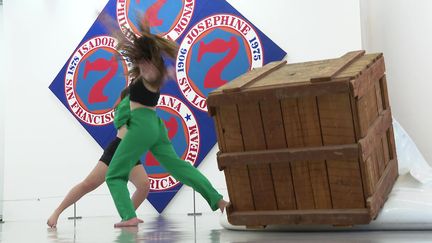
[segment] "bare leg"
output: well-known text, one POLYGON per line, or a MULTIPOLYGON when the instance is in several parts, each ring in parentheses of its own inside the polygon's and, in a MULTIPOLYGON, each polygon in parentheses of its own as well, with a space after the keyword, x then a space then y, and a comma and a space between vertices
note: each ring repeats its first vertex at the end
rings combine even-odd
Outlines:
POLYGON ((147 197, 150 189, 150 183, 146 172, 143 166, 141 165, 136 165, 132 170, 129 176, 129 180, 133 183, 136 188, 136 190, 133 195, 131 199, 132 199, 135 209, 137 209, 147 197))
POLYGON ((57 222, 58 218, 63 211, 68 207, 80 199, 81 197, 99 187, 105 180, 105 176, 108 166, 102 162, 100 160, 97 164, 87 177, 83 181, 72 188, 58 207, 53 213, 47 221, 47 225, 51 227, 56 227, 57 222))
MULTIPOLYGON (((131 199, 134 205, 135 209, 137 209, 147 197, 148 194, 150 189, 150 185, 147 174, 143 166, 141 164, 136 166, 132 169, 132 170, 129 176, 129 181, 131 181, 134 185, 136 189, 131 199)), ((140 219, 138 219, 140 223, 143 223, 144 221, 140 219)))

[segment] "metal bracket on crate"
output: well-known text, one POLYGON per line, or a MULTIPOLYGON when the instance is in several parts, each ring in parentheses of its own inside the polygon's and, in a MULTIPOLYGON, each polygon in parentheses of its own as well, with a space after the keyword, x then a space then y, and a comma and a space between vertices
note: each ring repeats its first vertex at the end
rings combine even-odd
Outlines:
POLYGON ((191 216, 200 216, 203 214, 200 212, 196 212, 196 208, 195 195, 195 190, 193 190, 193 213, 189 213, 186 215, 191 216))

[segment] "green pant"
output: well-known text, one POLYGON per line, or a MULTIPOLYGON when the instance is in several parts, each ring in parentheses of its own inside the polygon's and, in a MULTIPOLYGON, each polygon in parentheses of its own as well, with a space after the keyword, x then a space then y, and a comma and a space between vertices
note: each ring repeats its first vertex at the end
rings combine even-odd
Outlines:
POLYGON ((128 131, 118 147, 112 159, 106 175, 106 182, 122 220, 128 220, 137 216, 127 188, 127 183, 130 171, 135 166, 136 162, 144 152, 150 150, 161 165, 177 180, 193 188, 203 196, 213 210, 217 210, 219 201, 223 197, 214 188, 204 175, 189 163, 179 158, 174 149, 168 137, 166 128, 163 122, 157 115, 155 111, 145 108, 139 108, 131 111, 131 116, 129 122, 128 131))

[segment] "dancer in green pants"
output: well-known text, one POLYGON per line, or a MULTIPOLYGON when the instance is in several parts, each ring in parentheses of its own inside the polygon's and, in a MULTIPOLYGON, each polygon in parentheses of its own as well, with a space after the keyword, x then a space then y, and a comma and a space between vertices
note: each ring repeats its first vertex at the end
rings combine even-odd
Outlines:
POLYGON ((219 209, 223 211, 224 207, 228 204, 205 177, 194 167, 189 163, 180 159, 174 150, 163 122, 157 115, 155 110, 160 94, 160 89, 168 73, 162 55, 175 59, 177 52, 177 45, 172 41, 167 40, 155 35, 150 34, 148 27, 141 27, 142 31, 141 36, 137 37, 133 34, 128 34, 132 41, 125 39, 119 41, 118 49, 134 64, 129 75, 134 79, 130 85, 130 102, 131 114, 128 126, 128 131, 115 152, 106 176, 106 181, 117 209, 122 219, 120 223, 116 223, 114 227, 135 226, 141 221, 136 216, 133 205, 128 192, 127 185, 129 174, 135 163, 145 151, 150 150, 162 166, 177 180, 192 187, 204 197, 213 210, 219 209))
MULTIPOLYGON (((107 171, 113 156, 121 140, 127 132, 127 123, 130 117, 130 111, 129 90, 125 89, 121 95, 121 101, 115 109, 114 124, 117 130, 116 138, 113 139, 111 143, 107 146, 98 162, 89 175, 82 181, 73 187, 67 194, 63 200, 48 219, 47 224, 50 228, 55 228, 59 217, 64 210, 76 202, 82 197, 95 189, 104 183, 106 174, 107 171)), ((150 187, 148 176, 143 166, 139 160, 137 160, 129 176, 129 180, 135 185, 136 189, 132 197, 134 208, 138 208, 147 197, 150 187)))

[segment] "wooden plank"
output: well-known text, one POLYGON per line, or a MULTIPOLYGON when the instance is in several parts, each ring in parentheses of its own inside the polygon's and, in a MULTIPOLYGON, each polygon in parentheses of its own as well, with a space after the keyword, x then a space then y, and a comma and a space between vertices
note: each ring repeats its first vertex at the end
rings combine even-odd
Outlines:
POLYGON ((355 143, 355 138, 354 123, 351 108, 350 98, 348 93, 344 94, 332 95, 327 95, 318 97, 318 103, 320 118, 322 132, 323 142, 324 146, 325 145, 350 144, 355 143))
MULTIPOLYGON (((276 200, 270 167, 270 165, 262 163, 258 164, 254 163, 247 166, 251 180, 250 180, 253 198, 256 210, 277 210, 277 205, 276 200)), ((266 149, 265 137, 263 128, 261 115, 259 105, 258 103, 242 104, 238 106, 242 133, 245 151, 264 150, 266 149)))
POLYGON ((252 192, 255 206, 255 210, 277 210, 277 205, 275 191, 273 184, 273 178, 271 170, 269 164, 252 164, 248 165, 249 173, 251 181, 252 192))
POLYGON ((356 100, 350 92, 349 99, 350 97, 350 102, 351 110, 353 118, 353 125, 355 137, 355 141, 358 141, 361 137, 360 125, 358 113, 357 107, 356 100))
POLYGON ((231 176, 231 186, 233 193, 233 198, 230 197, 231 203, 235 211, 241 211, 254 210, 255 208, 251 189, 249 172, 246 166, 233 165, 229 167, 229 172, 231 176))
POLYGON ((367 69, 363 72, 362 72, 361 76, 355 79, 350 81, 351 85, 352 92, 354 96, 360 99, 372 88, 377 81, 383 77, 385 72, 385 68, 384 57, 381 56, 380 58, 369 65, 368 69, 367 69))
MULTIPOLYGON (((260 103, 261 114, 263 118, 263 124, 267 148, 270 152, 276 149, 287 149, 287 144, 285 136, 284 123, 282 115, 281 105, 279 101, 269 101, 260 103)), ((278 210, 296 209, 296 203, 289 160, 283 160, 283 162, 278 163, 266 157, 271 161, 270 167, 273 178, 273 183, 276 196, 277 206, 278 210)))
POLYGON ((292 210, 297 208, 296 204, 296 200, 294 191, 292 175, 290 166, 290 162, 284 162, 278 163, 272 162, 271 166, 273 178, 277 201, 278 210, 288 210, 292 209, 292 210))
POLYGON ((320 146, 323 144, 322 140, 320 124, 320 120, 318 112, 317 103, 316 97, 312 96, 304 97, 298 99, 298 110, 302 128, 303 145, 306 147, 311 147, 320 146))
MULTIPOLYGON (((312 96, 309 97, 298 98, 298 105, 299 115, 302 126, 302 130, 304 145, 305 147, 318 146, 322 146, 323 142, 322 141, 320 122, 317 105, 317 98, 312 96)), ((332 208, 332 205, 328 179, 326 162, 321 157, 314 160, 308 160, 308 165, 314 201, 315 208, 320 209, 327 209, 332 208)))
POLYGON ((244 152, 222 153, 218 153, 217 157, 220 169, 222 170, 228 166, 236 164, 237 165, 262 164, 265 163, 283 163, 287 161, 293 161, 323 160, 353 160, 358 158, 360 152, 357 144, 351 144, 347 145, 332 145, 316 147, 284 149, 262 150, 244 152))
POLYGON ((398 169, 397 162, 395 159, 390 161, 382 176, 377 184, 375 193, 367 199, 367 205, 370 211, 371 218, 376 218, 379 211, 386 201, 388 196, 391 191, 396 180, 398 176, 398 169))
POLYGON ((315 161, 308 161, 309 170, 313 191, 315 207, 317 209, 332 209, 332 202, 330 193, 326 162, 323 160, 317 160, 315 161))
MULTIPOLYGON (((353 117, 353 121, 355 134, 355 141, 358 141, 361 137, 360 126, 357 108, 356 101, 356 99, 354 98, 352 93, 350 93, 350 101, 351 109, 353 117)), ((358 159, 359 157, 359 163, 360 175, 362 183, 363 191, 364 198, 367 198, 368 195, 371 195, 371 192, 368 191, 368 185, 365 164, 359 154, 358 159)))
POLYGON ((380 115, 369 128, 366 135, 361 139, 358 142, 361 148, 361 154, 362 158, 368 158, 374 151, 376 147, 380 146, 381 141, 381 137, 385 134, 392 125, 392 118, 390 110, 384 110, 380 115))
MULTIPOLYGON (((326 170, 320 173, 319 169, 322 168, 326 169, 325 161, 320 161, 314 162, 308 161, 304 163, 302 162, 291 163, 291 167, 299 167, 302 163, 304 172, 308 171, 309 176, 303 175, 303 180, 301 181, 297 179, 294 184, 302 182, 306 184, 302 187, 303 192, 300 191, 301 185, 300 183, 300 187, 294 186, 295 191, 299 190, 298 194, 304 193, 303 194, 304 201, 307 206, 302 208, 307 209, 310 203, 315 209, 318 206, 322 208, 331 208, 330 193, 328 189, 327 172, 326 170), (309 195, 310 191, 308 187, 310 183, 312 195, 309 195), (309 202, 310 198, 314 201, 309 202), (317 179, 313 177, 317 175, 317 179)), ((303 147, 322 146, 321 133, 316 103, 316 97, 312 96, 298 98, 297 101, 298 111, 302 128, 303 147)), ((297 206, 301 209, 298 201, 297 206)))
POLYGON ((372 153, 365 161, 366 179, 367 189, 368 195, 367 193, 366 198, 370 196, 375 192, 377 183, 378 183, 379 179, 378 170, 377 168, 376 155, 375 153, 372 153))
MULTIPOLYGON (((318 103, 323 141, 324 145, 346 144, 355 143, 355 138, 354 123, 351 108, 351 101, 348 93, 336 95, 329 95, 318 97, 318 103)), ((358 157, 353 160, 327 160, 327 166, 329 177, 330 190, 332 198, 333 208, 360 208, 365 207, 363 187, 359 164, 358 157), (347 197, 348 193, 351 197, 347 197)))
MULTIPOLYGON (((291 174, 292 178, 297 209, 312 209, 316 206, 314 204, 313 193, 309 175, 309 171, 308 167, 307 162, 303 161, 298 163, 290 163, 291 174)), ((288 148, 300 148, 304 146, 304 140, 302 130, 302 124, 300 119, 298 106, 297 103, 297 99, 282 99, 281 104, 282 115, 284 122, 285 134, 288 148)), ((293 160, 288 159, 289 162, 293 160)))
POLYGON ((232 207, 233 204, 237 204, 236 201, 235 202, 237 196, 233 184, 231 172, 231 167, 228 167, 223 170, 224 172, 225 179, 227 186, 228 194, 230 201, 232 207))
POLYGON ((234 225, 338 225, 343 224, 347 225, 364 224, 370 223, 371 219, 367 209, 316 209, 314 210, 291 210, 267 211, 255 212, 251 211, 247 212, 235 212, 228 215, 228 221, 234 225))
POLYGON ((303 143, 302 125, 300 119, 297 103, 297 99, 295 98, 282 99, 281 102, 282 116, 284 121, 285 135, 287 143, 287 148, 294 148, 303 147, 304 141, 303 143))
MULTIPOLYGON (((337 58, 335 59, 329 59, 310 62, 289 64, 275 71, 270 73, 264 78, 259 80, 248 86, 242 90, 255 89, 261 89, 270 86, 278 86, 282 85, 287 86, 296 85, 303 83, 311 84, 310 79, 316 76, 324 69, 341 59, 337 58)), ((365 55, 356 60, 350 65, 331 80, 349 80, 357 78, 369 65, 383 55, 379 53, 377 54, 371 54, 365 55)), ((210 92, 210 96, 214 94, 222 93, 220 89, 210 92)))
POLYGON ((333 79, 336 79, 344 77, 351 77, 351 79, 356 79, 360 76, 374 63, 381 57, 383 56, 382 53, 376 53, 372 54, 367 54, 361 57, 348 67, 345 69, 333 79))
POLYGON ((285 136, 284 123, 282 116, 280 101, 275 100, 273 101, 268 101, 260 102, 260 108, 262 116, 263 125, 265 137, 265 141, 268 149, 279 149, 286 148, 287 144, 285 136))
POLYGON ((315 207, 313 192, 308 166, 308 162, 304 161, 300 161, 295 163, 291 163, 291 169, 292 175, 295 194, 296 200, 297 209, 314 209, 315 207))
MULTIPOLYGON (((322 146, 320 129, 315 97, 304 97, 296 100, 290 99, 286 99, 281 101, 282 112, 285 126, 285 132, 288 148, 302 147, 322 146)), ((331 207, 330 193, 328 186, 327 173, 324 160, 319 160, 324 157, 316 156, 309 166, 307 159, 302 162, 291 163, 294 187, 296 192, 297 208, 311 208, 312 206, 322 208, 327 208, 331 207)), ((308 155, 312 155, 313 151, 308 155)))
MULTIPOLYGON (((383 150, 385 165, 386 166, 388 167, 391 160, 396 159, 396 151, 392 126, 390 126, 390 128, 385 132, 387 133, 382 135, 382 142, 383 150)), ((388 93, 386 75, 384 75, 379 81, 380 92, 384 110, 391 110, 388 93)))
POLYGON ((372 160, 368 161, 372 163, 366 166, 369 166, 370 168, 371 177, 373 177, 373 179, 374 180, 370 181, 374 183, 373 188, 372 194, 373 193, 376 191, 377 184, 380 179, 379 167, 378 163, 378 159, 377 154, 372 152, 370 156, 372 160))
POLYGON ((379 84, 380 82, 380 88, 383 104, 384 109, 390 109, 389 96, 388 97, 387 80, 385 75, 380 79, 379 84))
POLYGON ((243 142, 238 113, 236 105, 228 105, 226 106, 221 106, 219 111, 220 113, 220 122, 224 139, 227 152, 238 152, 244 150, 243 146, 243 142))
MULTIPOLYGON (((230 176, 230 182, 228 179, 227 182, 232 184, 227 188, 231 188, 230 199, 235 211, 253 210, 254 206, 252 198, 252 194, 247 166, 243 165, 233 165, 229 167, 228 172, 230 176)), ((230 105, 228 106, 221 106, 219 111, 220 113, 220 118, 223 135, 227 152, 239 152, 244 151, 243 142, 240 124, 237 107, 236 105, 230 105)))
POLYGON ((349 145, 339 145, 329 146, 292 149, 265 150, 236 153, 238 152, 230 153, 222 153, 218 154, 218 160, 222 170, 227 166, 236 164, 238 165, 255 164, 268 163, 272 162, 277 163, 282 163, 288 160, 291 161, 299 161, 323 159, 336 160, 350 160, 358 158, 358 154, 359 152, 357 144, 353 144, 349 145))
POLYGON ((340 58, 337 59, 329 65, 322 70, 321 71, 316 77, 313 77, 309 80, 312 82, 318 82, 329 81, 343 71, 343 69, 344 69, 350 65, 359 58, 364 55, 365 51, 361 50, 362 51, 357 51, 349 52, 344 55, 340 58))
POLYGON ((383 102, 383 98, 381 88, 381 80, 378 81, 380 82, 375 82, 374 86, 375 92, 376 97, 377 101, 378 114, 382 113, 386 108, 386 104, 383 102))
POLYGON ((383 150, 384 159, 385 167, 390 161, 390 155, 389 144, 387 138, 387 134, 383 134, 381 137, 381 141, 383 150))
POLYGON ((376 147, 374 152, 375 152, 377 160, 377 162, 378 176, 379 174, 380 178, 384 171, 386 166, 385 161, 383 147, 382 143, 381 136, 379 136, 377 142, 376 147))
MULTIPOLYGON (((387 164, 389 160, 388 155, 386 158, 386 151, 388 154, 388 148, 387 146, 387 151, 383 148, 384 144, 383 145, 382 135, 375 135, 379 137, 376 138, 380 140, 381 141, 377 141, 376 149, 378 166, 380 176, 382 175, 387 164)), ((375 91, 377 100, 378 114, 379 114, 383 113, 386 108, 386 104, 384 104, 381 88, 381 81, 380 79, 377 83, 376 81, 374 87, 375 91)))
POLYGON ((397 158, 395 142, 393 126, 391 126, 387 132, 387 138, 389 142, 389 146, 390 158, 392 160, 397 158))
POLYGON ((267 86, 282 85, 295 85, 299 83, 310 83, 310 78, 319 72, 325 66, 333 60, 326 60, 310 63, 304 63, 300 65, 292 64, 286 66, 270 74, 264 79, 259 81, 248 87, 254 89, 259 88, 263 88, 267 86))
MULTIPOLYGON (((354 63, 341 73, 334 78, 334 80, 322 83, 310 83, 311 71, 321 69, 331 62, 339 59, 334 59, 324 60, 307 63, 302 63, 286 65, 282 68, 272 73, 266 78, 259 81, 250 86, 243 89, 243 92, 225 93, 218 89, 210 93, 207 102, 209 107, 223 105, 221 104, 245 103, 253 101, 276 98, 275 94, 277 94, 277 99, 292 97, 314 96, 342 92, 347 92, 352 89, 353 94, 357 97, 359 92, 363 92, 368 89, 368 85, 360 87, 362 91, 358 91, 358 85, 366 83, 360 80, 359 74, 370 72, 368 71, 378 69, 373 65, 368 69, 365 69, 372 64, 381 65, 381 70, 385 69, 383 59, 375 60, 383 55, 381 54, 369 54, 362 57, 360 61, 354 63)), ((361 79, 367 79, 369 75, 361 75, 361 79)), ((374 73, 379 73, 380 71, 371 71, 374 73)))
POLYGON ((222 92, 237 92, 241 90, 243 88, 248 85, 250 85, 258 80, 263 78, 269 74, 270 73, 286 65, 287 61, 283 60, 284 61, 277 61, 269 63, 264 66, 263 67, 254 69, 246 73, 226 84, 219 88, 218 87, 218 91, 222 90, 222 92))
POLYGON ((251 103, 247 104, 243 104, 238 106, 238 111, 240 120, 241 132, 243 136, 244 151, 265 150, 266 148, 265 138, 263 128, 261 116, 258 103, 251 103))
POLYGON ((342 93, 350 92, 350 85, 347 78, 346 80, 331 81, 323 83, 316 83, 312 84, 309 82, 301 83, 297 83, 293 85, 288 85, 284 84, 268 86, 257 88, 250 87, 245 89, 241 92, 223 93, 212 93, 207 99, 208 107, 214 107, 233 104, 241 104, 259 101, 276 100, 280 100, 290 98, 295 98, 307 96, 318 96, 327 94, 342 93))
POLYGON ((215 108, 215 114, 213 115, 213 119, 215 123, 215 126, 217 131, 216 133, 219 150, 223 152, 226 152, 226 147, 223 132, 222 125, 220 119, 220 117, 219 108, 215 108))
POLYGON ((366 94, 357 101, 357 106, 360 126, 361 138, 365 137, 367 133, 369 128, 376 119, 378 116, 378 111, 377 100, 376 96, 375 89, 369 89, 366 94))
MULTIPOLYGON (((281 101, 282 114, 284 122, 286 139, 288 148, 296 148, 305 146, 304 126, 305 122, 309 122, 308 119, 303 117, 307 111, 303 107, 307 104, 297 99, 285 99, 281 101)), ((291 163, 291 169, 293 182, 296 198, 296 204, 298 209, 310 209, 315 208, 315 203, 308 165, 308 161, 300 161, 295 163, 291 163)))
POLYGON ((362 182, 360 172, 359 164, 357 160, 349 161, 340 161, 328 160, 327 163, 329 178, 333 207, 335 209, 361 208, 365 208, 365 201, 363 193, 362 182))

